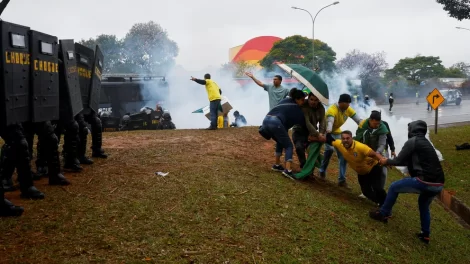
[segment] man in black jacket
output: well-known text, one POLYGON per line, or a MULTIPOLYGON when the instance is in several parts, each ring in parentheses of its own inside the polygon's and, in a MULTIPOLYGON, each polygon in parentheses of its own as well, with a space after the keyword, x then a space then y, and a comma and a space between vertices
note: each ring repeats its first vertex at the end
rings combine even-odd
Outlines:
POLYGON ((381 165, 402 166, 407 166, 410 176, 394 182, 390 186, 386 199, 384 203, 379 210, 372 211, 368 214, 372 218, 379 221, 386 222, 391 215, 393 206, 398 198, 399 193, 415 193, 419 194, 418 202, 421 221, 421 233, 417 234, 418 238, 425 243, 429 243, 430 227, 430 212, 429 208, 433 198, 442 191, 445 179, 443 170, 438 157, 434 148, 425 136, 427 132, 427 123, 421 120, 409 123, 408 128, 408 140, 405 144, 397 157, 393 160, 385 158, 380 161, 381 165))

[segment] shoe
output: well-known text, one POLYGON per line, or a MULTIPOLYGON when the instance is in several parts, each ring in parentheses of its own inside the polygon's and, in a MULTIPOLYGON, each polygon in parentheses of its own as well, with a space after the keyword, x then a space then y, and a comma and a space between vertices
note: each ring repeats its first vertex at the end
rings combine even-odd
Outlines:
POLYGON ((63 168, 64 168, 64 170, 71 172, 81 172, 83 169, 80 165, 72 163, 73 164, 65 164, 63 168))
POLYGON ((272 170, 282 172, 286 169, 281 165, 273 165, 272 168, 272 170))
POLYGON ((60 173, 56 174, 58 175, 50 176, 49 179, 49 185, 56 185, 65 186, 70 184, 70 183, 65 177, 65 176, 60 173))
POLYGON ((422 233, 418 233, 416 234, 419 239, 426 244, 429 244, 430 240, 430 239, 429 235, 425 236, 424 233, 420 232, 422 233))
POLYGON ((296 180, 293 175, 293 173, 291 169, 290 171, 286 169, 287 170, 285 170, 281 173, 286 177, 292 180, 296 180))
POLYGON ((388 219, 392 217, 390 216, 385 216, 379 211, 381 210, 372 210, 374 211, 370 211, 369 214, 370 218, 384 223, 388 223, 388 219))
POLYGON ((45 197, 44 193, 40 192, 36 187, 32 186, 29 187, 29 188, 22 190, 21 191, 21 197, 25 199, 31 199, 35 200, 44 199, 45 197))
POLYGON ((361 198, 366 199, 367 197, 365 195, 361 193, 359 196, 361 198))
POLYGON ((215 128, 213 127, 209 127, 204 130, 217 130, 216 126, 215 128))
POLYGON ((347 189, 351 189, 351 186, 350 188, 346 181, 340 181, 339 183, 338 181, 338 186, 341 187, 343 187, 347 189))
POLYGON ((104 158, 104 159, 108 157, 108 155, 104 153, 104 150, 99 150, 101 151, 93 151, 92 153, 92 157, 99 158, 104 158))
POLYGON ((4 204, 2 205, 0 205, 0 217, 8 217, 12 216, 13 217, 17 217, 22 215, 24 211, 24 208, 20 206, 16 206, 8 200, 6 199, 4 199, 4 204))
POLYGON ((80 164, 89 165, 93 164, 94 163, 93 160, 90 159, 86 157, 83 157, 78 159, 80 164))

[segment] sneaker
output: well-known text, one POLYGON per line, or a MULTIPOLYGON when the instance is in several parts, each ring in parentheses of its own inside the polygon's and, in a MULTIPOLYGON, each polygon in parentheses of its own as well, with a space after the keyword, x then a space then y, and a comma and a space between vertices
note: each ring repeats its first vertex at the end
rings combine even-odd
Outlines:
POLYGON ((421 232, 421 233, 416 234, 419 239, 426 244, 429 244, 430 240, 429 235, 425 236, 424 233, 421 232))
POLYGON ((343 187, 347 189, 351 189, 351 187, 349 187, 346 181, 340 181, 339 183, 338 181, 338 186, 341 187, 343 187))
POLYGON ((388 219, 392 217, 390 216, 385 216, 379 211, 381 210, 372 210, 374 211, 370 211, 369 214, 370 218, 384 223, 388 223, 388 219))
POLYGON ((321 180, 326 180, 326 172, 321 172, 320 170, 319 175, 321 180))
POLYGON ((361 198, 366 199, 367 197, 365 195, 361 193, 359 196, 361 198))
POLYGON ((294 178, 292 170, 290 170, 290 171, 286 169, 287 170, 285 170, 281 173, 286 177, 292 180, 295 180, 295 178, 294 178))
POLYGON ((278 165, 276 164, 272 166, 272 170, 282 172, 286 169, 281 165, 278 165))

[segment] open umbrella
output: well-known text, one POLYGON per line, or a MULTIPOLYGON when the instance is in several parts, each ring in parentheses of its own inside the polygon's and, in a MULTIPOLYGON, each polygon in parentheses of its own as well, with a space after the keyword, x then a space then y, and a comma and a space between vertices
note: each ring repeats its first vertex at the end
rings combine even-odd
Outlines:
POLYGON ((320 101, 323 105, 328 105, 329 101, 329 96, 328 87, 325 82, 321 78, 321 77, 311 70, 301 65, 297 64, 278 64, 279 67, 286 72, 299 81, 303 85, 302 90, 307 93, 312 92, 320 101))

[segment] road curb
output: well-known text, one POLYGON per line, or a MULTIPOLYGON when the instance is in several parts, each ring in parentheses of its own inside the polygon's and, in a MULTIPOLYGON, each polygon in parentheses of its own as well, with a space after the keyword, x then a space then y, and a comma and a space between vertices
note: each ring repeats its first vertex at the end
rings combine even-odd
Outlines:
POLYGON ((438 198, 441 202, 442 205, 447 209, 451 211, 463 221, 465 223, 462 223, 464 227, 469 228, 470 228, 470 208, 466 205, 459 199, 454 196, 455 192, 450 191, 446 190, 443 190, 438 197, 438 198))

